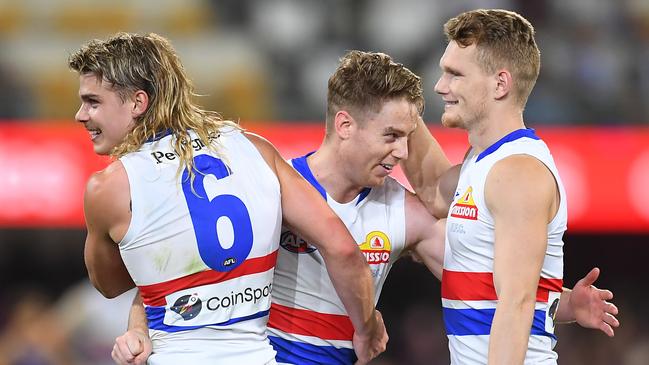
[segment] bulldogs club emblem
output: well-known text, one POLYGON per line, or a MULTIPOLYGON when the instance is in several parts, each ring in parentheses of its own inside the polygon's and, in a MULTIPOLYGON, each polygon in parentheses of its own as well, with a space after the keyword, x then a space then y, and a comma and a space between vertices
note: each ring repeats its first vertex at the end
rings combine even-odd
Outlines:
POLYGON ((303 239, 290 231, 283 231, 280 237, 280 246, 285 249, 291 252, 296 253, 310 253, 316 250, 316 248, 310 245, 303 239))

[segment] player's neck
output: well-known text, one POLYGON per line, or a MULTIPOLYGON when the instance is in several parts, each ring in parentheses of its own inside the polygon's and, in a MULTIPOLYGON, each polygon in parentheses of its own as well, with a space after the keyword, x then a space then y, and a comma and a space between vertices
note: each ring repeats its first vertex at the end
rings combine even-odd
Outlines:
POLYGON ((326 145, 323 145, 313 154, 307 158, 310 170, 316 179, 333 199, 339 203, 346 203, 355 199, 364 187, 356 184, 351 180, 346 177, 348 176, 347 165, 343 154, 338 153, 336 149, 326 145))
POLYGON ((521 113, 510 113, 508 114, 503 114, 493 117, 483 119, 474 125, 468 128, 469 141, 472 147, 479 153, 483 151, 495 143, 508 134, 514 131, 525 127, 521 113))

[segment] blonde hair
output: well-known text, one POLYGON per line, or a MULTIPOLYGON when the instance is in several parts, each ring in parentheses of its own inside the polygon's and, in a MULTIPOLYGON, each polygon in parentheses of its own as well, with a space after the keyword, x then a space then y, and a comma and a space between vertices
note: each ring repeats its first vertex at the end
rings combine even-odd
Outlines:
POLYGON ((205 146, 212 146, 212 140, 223 126, 227 125, 239 128, 235 122, 223 120, 218 113, 202 109, 191 100, 196 94, 179 58, 169 41, 163 37, 153 33, 142 35, 126 33, 119 33, 106 40, 92 40, 71 55, 68 61, 69 68, 81 74, 91 74, 109 83, 124 102, 139 90, 145 91, 149 98, 148 108, 135 121, 133 129, 128 133, 124 140, 111 151, 112 157, 120 157, 128 153, 139 150, 145 141, 154 140, 170 133, 175 136, 174 147, 181 161, 179 171, 185 166, 193 177, 193 158, 190 131, 194 131, 205 146))
POLYGON ((340 110, 346 108, 351 108, 358 112, 369 110, 378 112, 386 101, 403 98, 416 106, 419 113, 423 113, 424 103, 423 92, 420 78, 402 64, 394 62, 389 55, 383 53, 352 50, 341 58, 339 66, 328 81, 326 129, 326 135, 329 136, 333 130, 333 120, 336 113, 340 110))
POLYGON ((499 67, 506 67, 511 71, 515 84, 515 98, 521 105, 525 105, 538 77, 540 69, 540 52, 534 39, 535 31, 531 23, 519 14, 511 11, 498 9, 479 9, 466 12, 448 20, 444 26, 444 30, 448 40, 457 42, 458 46, 465 47, 475 44, 478 51, 477 61, 487 73, 495 73, 499 67))

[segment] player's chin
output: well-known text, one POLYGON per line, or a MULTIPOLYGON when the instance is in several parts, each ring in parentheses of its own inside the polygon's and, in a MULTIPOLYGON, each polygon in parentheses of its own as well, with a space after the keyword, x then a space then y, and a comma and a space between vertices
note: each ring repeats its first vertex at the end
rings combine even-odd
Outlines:
POLYGON ((112 147, 104 143, 94 143, 93 148, 95 153, 99 155, 109 155, 112 149, 112 147))
POLYGON ((103 148, 100 146, 94 146, 94 150, 95 154, 100 155, 108 155, 108 153, 105 148, 103 148))
POLYGON ((382 175, 377 175, 373 176, 373 178, 368 181, 367 186, 368 187, 372 187, 370 188, 377 187, 383 185, 386 179, 389 174, 380 174, 382 175))
POLYGON ((458 115, 446 112, 442 114, 441 121, 441 122, 444 127, 451 128, 462 128, 463 126, 462 118, 458 115))

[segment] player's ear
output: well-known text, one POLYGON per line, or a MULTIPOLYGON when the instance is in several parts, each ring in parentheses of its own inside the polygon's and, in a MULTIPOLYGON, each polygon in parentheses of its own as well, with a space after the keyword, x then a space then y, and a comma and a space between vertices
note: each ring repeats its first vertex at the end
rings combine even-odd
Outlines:
POLYGON ((495 78, 496 84, 494 97, 498 100, 502 99, 510 93, 513 87, 513 82, 511 74, 508 70, 502 69, 496 74, 495 78))
POLYGON ((133 97, 133 101, 134 105, 133 104, 132 112, 133 118, 136 118, 143 114, 148 108, 149 98, 146 92, 142 90, 139 90, 134 93, 133 97))
POLYGON ((351 135, 356 124, 354 119, 347 111, 341 110, 336 113, 334 120, 334 126, 337 134, 340 138, 344 140, 350 138, 351 135))

